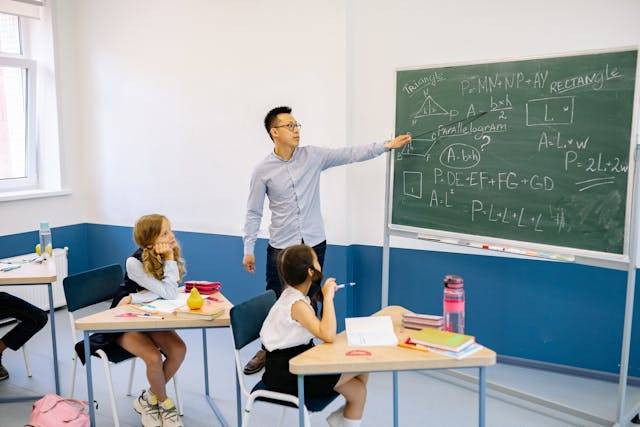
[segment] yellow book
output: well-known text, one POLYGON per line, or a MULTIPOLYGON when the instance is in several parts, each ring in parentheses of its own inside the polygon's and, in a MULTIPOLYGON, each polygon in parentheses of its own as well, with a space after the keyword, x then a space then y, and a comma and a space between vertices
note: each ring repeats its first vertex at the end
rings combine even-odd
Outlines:
POLYGON ((408 333, 412 343, 424 345, 430 347, 456 352, 460 351, 464 349, 475 342, 475 338, 472 336, 443 331, 433 328, 424 328, 419 331, 408 333))

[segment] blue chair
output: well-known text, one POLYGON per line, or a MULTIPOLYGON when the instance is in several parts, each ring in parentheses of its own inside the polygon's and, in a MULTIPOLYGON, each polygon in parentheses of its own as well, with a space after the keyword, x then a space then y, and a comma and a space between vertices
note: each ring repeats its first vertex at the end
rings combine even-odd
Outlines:
MULTIPOLYGON (((242 426, 248 427, 252 408, 255 401, 259 401, 281 406, 283 408, 279 424, 282 425, 287 407, 298 408, 299 401, 297 396, 268 390, 267 386, 261 381, 256 384, 250 393, 248 393, 239 352, 244 347, 259 338, 259 333, 263 323, 276 300, 275 292, 270 290, 262 294, 233 307, 230 312, 231 327, 234 344, 234 353, 236 369, 236 378, 240 389, 247 400, 242 418, 242 426)), ((337 396, 317 398, 306 398, 304 411, 305 419, 305 426, 310 427, 309 411, 318 412, 327 407, 337 396)), ((238 417, 240 423, 240 416, 241 396, 237 387, 238 417)))
MULTIPOLYGON (((63 281, 63 286, 66 299, 70 322, 72 339, 77 337, 76 333, 74 312, 101 302, 112 300, 123 279, 123 273, 120 265, 115 264, 68 276, 63 281)), ((136 357, 115 343, 109 345, 103 349, 96 350, 92 356, 101 358, 107 381, 114 425, 118 427, 119 423, 115 397, 110 369, 110 363, 117 364, 131 359, 131 366, 129 378, 127 395, 131 396, 132 385, 135 368, 136 357)), ((75 344, 74 349, 70 396, 73 398, 78 357, 84 363, 85 358, 83 340, 75 344)), ((173 378, 176 397, 176 403, 182 416, 183 412, 179 391, 177 373, 173 378)))

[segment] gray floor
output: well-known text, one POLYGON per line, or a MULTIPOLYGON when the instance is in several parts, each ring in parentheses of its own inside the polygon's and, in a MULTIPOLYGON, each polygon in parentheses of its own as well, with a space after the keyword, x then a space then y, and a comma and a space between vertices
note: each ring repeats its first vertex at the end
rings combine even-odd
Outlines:
MULTIPOLYGON (((400 402, 400 426, 474 426, 477 422, 477 395, 473 386, 443 373, 408 372, 399 374, 400 402)), ((488 381, 519 390, 610 419, 615 417, 617 384, 504 365, 488 368, 488 381)), ((48 325, 27 344, 33 372, 33 378, 27 377, 21 353, 7 350, 3 357, 3 362, 11 374, 10 379, 0 383, 0 396, 43 393, 54 390, 51 351, 50 330, 48 325)), ((487 426, 545 426, 596 425, 579 418, 574 418, 508 397, 501 393, 490 391, 487 401, 487 426)), ((184 422, 185 426, 213 426, 218 425, 203 397, 202 356, 201 331, 181 331, 180 334, 188 345, 188 356, 180 371, 185 411, 184 422)), ((230 334, 228 328, 208 331, 208 344, 212 394, 230 425, 236 425, 235 412, 235 387, 230 334)), ((370 377, 367 403, 363 426, 392 426, 391 373, 376 373, 370 377)), ((70 387, 72 345, 67 310, 57 310, 56 315, 62 395, 68 394, 70 387)), ((121 426, 140 426, 140 419, 131 406, 132 398, 126 395, 129 361, 112 367, 112 372, 121 426)), ((94 363, 94 396, 99 403, 98 426, 113 426, 104 374, 100 363, 94 363)), ((31 402, 0 404, 0 425, 5 426, 23 426, 28 419, 31 402)), ((270 405, 258 403, 253 410, 252 426, 277 426, 280 410, 270 405)), ((342 403, 340 397, 322 413, 311 414, 312 425, 324 426, 326 416, 342 403)), ((86 400, 86 378, 83 366, 78 373, 75 396, 86 400)), ((135 374, 134 390, 138 392, 146 385, 141 362, 135 374)), ((630 404, 640 402, 640 389, 630 387, 627 393, 630 404)), ((296 425, 297 413, 290 409, 286 415, 284 426, 296 425)), ((246 360, 256 348, 255 344, 243 354, 246 360)), ((258 379, 259 374, 248 378, 250 386, 258 379)), ((475 376, 478 370, 463 371, 475 376)), ((0 329, 0 337, 7 331, 5 327, 0 329)))

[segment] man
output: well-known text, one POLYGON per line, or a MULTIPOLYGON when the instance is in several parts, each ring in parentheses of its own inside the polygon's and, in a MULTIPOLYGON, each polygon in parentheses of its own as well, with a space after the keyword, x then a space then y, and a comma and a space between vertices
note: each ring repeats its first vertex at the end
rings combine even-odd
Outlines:
MULTIPOLYGON (((411 140, 410 135, 403 135, 389 141, 354 147, 333 149, 311 146, 299 147, 301 125, 295 120, 290 107, 282 106, 270 110, 264 120, 264 126, 274 145, 274 150, 255 167, 251 178, 244 232, 244 250, 243 265, 247 272, 255 273, 254 247, 262 217, 264 197, 268 196, 270 209, 272 214, 269 230, 270 238, 267 250, 267 261, 266 272, 267 290, 272 289, 280 296, 282 287, 278 275, 276 262, 280 251, 289 246, 302 243, 312 246, 322 268, 326 249, 326 243, 323 222, 321 214, 319 190, 321 172, 328 168, 371 159, 378 156, 391 149, 401 148, 411 140)), ((245 366, 244 373, 249 374, 257 372, 264 366, 265 350, 261 349, 245 366)), ((308 295, 312 296, 319 291, 320 283, 314 283, 308 295)))
POLYGON ((2 355, 5 349, 9 348, 15 351, 21 347, 47 323, 48 316, 46 312, 23 300, 10 294, 4 292, 0 292, 0 320, 8 318, 13 318, 19 321, 18 325, 16 326, 0 339, 0 381, 5 380, 9 378, 9 373, 2 364, 2 355))

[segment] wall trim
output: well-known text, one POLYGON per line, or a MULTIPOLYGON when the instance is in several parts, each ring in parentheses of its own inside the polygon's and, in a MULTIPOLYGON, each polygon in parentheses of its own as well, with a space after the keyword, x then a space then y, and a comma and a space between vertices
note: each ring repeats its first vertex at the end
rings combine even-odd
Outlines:
MULTIPOLYGON (((619 374, 596 370, 574 367, 566 365, 557 364, 510 356, 497 355, 497 362, 510 365, 542 370, 552 372, 569 375, 617 383, 619 382, 619 374)), ((635 386, 640 386, 640 377, 628 376, 628 385, 635 386)))

